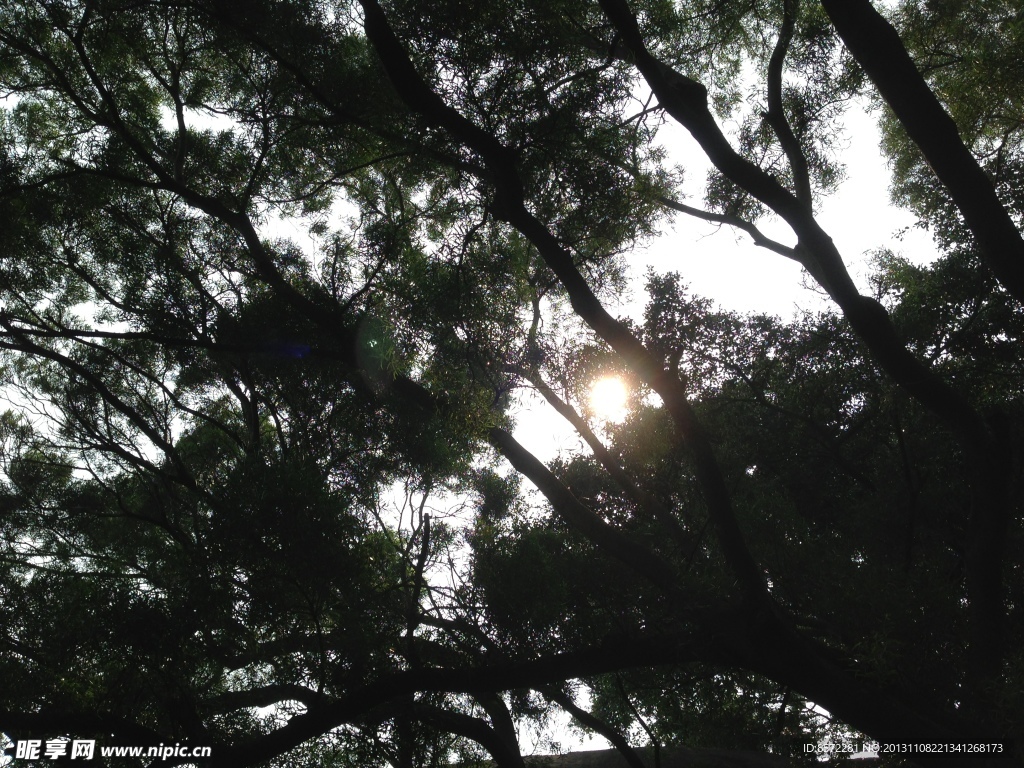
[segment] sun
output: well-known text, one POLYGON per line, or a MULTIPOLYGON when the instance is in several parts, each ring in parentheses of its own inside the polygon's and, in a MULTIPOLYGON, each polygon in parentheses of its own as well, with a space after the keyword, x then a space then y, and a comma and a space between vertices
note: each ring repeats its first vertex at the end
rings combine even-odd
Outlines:
POLYGON ((589 406, 594 415, 604 420, 614 422, 622 421, 627 414, 628 389, 624 381, 619 376, 605 376, 591 383, 589 395, 589 406))

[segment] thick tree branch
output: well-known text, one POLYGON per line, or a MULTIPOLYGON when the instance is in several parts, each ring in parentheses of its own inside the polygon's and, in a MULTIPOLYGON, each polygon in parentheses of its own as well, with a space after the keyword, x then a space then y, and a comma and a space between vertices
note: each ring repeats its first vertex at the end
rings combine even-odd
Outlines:
POLYGON ((581 725, 597 733, 609 741, 621 755, 630 768, 647 768, 639 754, 622 734, 608 723, 575 704, 571 697, 553 688, 543 688, 540 692, 551 700, 555 702, 581 725))
POLYGON ((875 10, 870 0, 822 0, 822 4, 847 48, 865 71, 949 193, 977 242, 983 257, 995 276, 1018 301, 1024 303, 1024 239, 998 197, 992 183, 963 142, 956 125, 922 77, 893 26, 875 10))
MULTIPOLYGON (((1002 568, 1004 535, 1008 521, 1006 455, 989 424, 967 400, 914 356, 900 339, 886 310, 877 300, 859 294, 831 238, 822 229, 806 206, 764 171, 734 151, 708 109, 706 88, 669 67, 650 54, 627 0, 600 0, 601 6, 618 31, 644 77, 668 113, 688 129, 711 160, 724 175, 780 215, 793 228, 800 240, 796 249, 811 274, 837 303, 856 333, 863 339, 876 362, 893 380, 944 421, 965 448, 972 496, 968 566, 969 607, 972 617, 971 652, 975 671, 989 679, 997 675, 1002 660, 1003 592, 1002 568)), ((837 13, 848 15, 851 9, 871 8, 867 0, 849 4, 827 2, 837 13)), ((865 47, 874 44, 870 35, 863 40, 865 47)))
POLYGON ((680 663, 695 659, 723 661, 727 652, 716 629, 726 627, 736 619, 726 613, 701 624, 701 629, 683 634, 644 637, 612 638, 586 650, 562 653, 539 659, 514 661, 459 669, 428 669, 412 670, 384 677, 366 686, 352 690, 339 700, 293 718, 282 728, 248 743, 220 749, 215 756, 216 768, 241 768, 268 760, 346 723, 351 722, 375 708, 404 696, 422 692, 468 693, 538 687, 568 679, 590 676, 620 669, 669 663, 680 663))
POLYGON ((422 704, 415 704, 412 709, 412 715, 420 721, 472 740, 484 747, 493 757, 497 768, 523 768, 524 762, 517 743, 513 739, 511 743, 483 720, 466 714, 447 710, 434 706, 422 704))
POLYGON ((671 566, 650 550, 634 542, 580 502, 543 464, 520 444, 507 431, 493 427, 489 433, 490 441, 512 465, 519 472, 529 479, 541 492, 559 515, 572 527, 610 556, 618 560, 670 596, 681 598, 677 575, 671 566))
POLYGON ((376 0, 361 0, 365 30, 401 99, 430 122, 443 128, 482 156, 495 185, 498 208, 502 217, 527 237, 559 279, 566 291, 574 311, 636 371, 640 378, 660 395, 691 452, 696 475, 709 509, 723 554, 746 596, 757 602, 768 600, 764 576, 747 547, 733 511, 730 497, 709 440, 698 420, 677 377, 665 369, 624 324, 613 318, 604 308, 576 266, 572 256, 552 233, 528 211, 523 187, 518 174, 515 155, 497 140, 443 102, 417 73, 376 0))

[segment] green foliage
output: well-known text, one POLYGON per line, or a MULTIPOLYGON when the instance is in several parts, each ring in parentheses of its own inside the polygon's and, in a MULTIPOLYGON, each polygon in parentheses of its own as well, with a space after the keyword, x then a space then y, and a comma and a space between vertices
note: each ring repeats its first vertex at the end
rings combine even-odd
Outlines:
MULTIPOLYGON (((1024 73, 1018 53, 1023 42, 1022 8, 1019 2, 991 2, 970 3, 954 1, 902 4, 895 15, 905 44, 958 128, 963 141, 992 180, 999 197, 1019 225, 1024 215, 1024 200, 1021 195, 1024 100, 1021 83, 1024 73)), ((957 212, 923 160, 893 119, 883 121, 886 151, 893 158, 894 182, 892 189, 894 199, 914 210, 943 245, 966 244, 969 237, 957 212)))
MULTIPOLYGON (((684 175, 662 143, 669 112, 654 100, 612 12, 616 2, 387 3, 387 30, 366 34, 375 4, 274 0, 221 4, 36 1, 0 7, 0 383, 7 405, 0 422, 0 728, 15 737, 137 738, 213 745, 226 764, 436 766, 483 754, 515 767, 521 733, 544 730, 562 692, 585 687, 593 715, 583 726, 643 743, 795 753, 798 745, 870 724, 882 732, 947 721, 955 733, 1017 737, 1024 715, 1021 542, 1022 309, 988 270, 943 191, 891 115, 885 128, 896 196, 936 232, 941 255, 925 267, 881 251, 871 279, 877 305, 846 287, 838 256, 811 253, 827 239, 805 225, 797 248, 756 240, 797 258, 844 308, 788 319, 730 314, 688 291, 680 274, 649 274, 642 320, 614 322, 597 304, 625 290, 631 253, 659 231, 684 175), (1001 653, 994 671, 976 675, 976 548, 991 500, 1007 523, 993 535, 1005 563, 995 588, 1001 653), (507 436, 519 399, 532 389, 573 419, 583 443, 541 466, 507 436), (585 401, 594 378, 618 374, 631 391, 626 418, 605 418, 585 401), (895 340, 879 354, 878 330, 895 340), (843 708, 829 721, 822 700, 843 708)), ((743 227, 772 210, 806 218, 843 177, 839 117, 867 85, 817 2, 631 2, 659 75, 699 79, 728 136, 702 137, 714 164, 700 217, 743 227), (782 74, 765 74, 792 20, 782 74)), ((906 2, 892 13, 906 42, 1012 214, 1021 219, 1019 10, 1014 3, 906 2)))

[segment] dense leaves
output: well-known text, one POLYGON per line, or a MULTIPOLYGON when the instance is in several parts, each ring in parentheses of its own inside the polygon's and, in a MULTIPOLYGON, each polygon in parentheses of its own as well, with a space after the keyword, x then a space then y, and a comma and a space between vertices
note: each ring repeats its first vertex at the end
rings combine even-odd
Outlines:
MULTIPOLYGON (((289 2, 38 2, 0 9, 0 376, 7 405, 0 429, 0 732, 14 740, 96 739, 99 745, 211 745, 210 765, 436 766, 488 760, 522 768, 522 743, 555 749, 567 714, 576 730, 603 735, 636 768, 665 747, 749 749, 791 760, 814 760, 802 745, 855 735, 896 742, 1002 742, 1001 759, 1020 764, 1024 718, 1021 337, 1019 10, 1013 3, 903 3, 884 19, 864 0, 713 2, 289 2), (649 274, 643 318, 615 319, 602 305, 628 285, 630 255, 674 212, 738 228, 776 256, 797 260, 834 308, 790 319, 730 313, 687 291, 684 274, 649 274), (866 296, 813 212, 844 175, 840 121, 845 108, 878 100, 898 199, 937 235, 928 264, 879 250, 866 296), (543 464, 513 438, 517 404, 529 395, 576 429, 580 445, 543 464), (702 208, 682 199, 680 159, 662 142, 667 123, 685 126, 712 164, 702 208), (625 415, 602 414, 588 398, 594 379, 617 374, 630 391, 625 415), (793 245, 768 239, 755 224, 769 214, 790 226, 793 245)), ((739 753, 706 753, 734 765, 755 759, 739 753)))

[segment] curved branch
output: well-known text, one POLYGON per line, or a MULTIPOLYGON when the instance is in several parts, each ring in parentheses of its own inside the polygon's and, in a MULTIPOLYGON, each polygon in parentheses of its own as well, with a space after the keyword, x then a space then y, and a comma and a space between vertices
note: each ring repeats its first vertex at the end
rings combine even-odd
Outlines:
POLYGON ((524 768, 524 762, 517 743, 513 739, 511 743, 483 720, 466 714, 447 710, 440 707, 422 704, 413 704, 412 715, 417 719, 474 741, 486 749, 493 757, 497 768, 524 768))
POLYGON ((765 118, 773 130, 787 158, 793 175, 796 198, 810 210, 812 203, 812 197, 809 173, 806 157, 795 134, 785 114, 782 99, 782 81, 784 62, 793 36, 796 16, 799 8, 799 0, 784 0, 783 20, 778 39, 770 59, 767 71, 767 87, 768 107, 765 118))
POLYGON ((545 696, 556 703, 581 725, 597 733, 609 741, 623 758, 630 768, 647 768, 639 754, 622 734, 608 723, 578 706, 569 696, 551 688, 543 688, 540 692, 545 696))
POLYGON ((384 677, 368 685, 354 689, 338 700, 293 718, 285 726, 245 744, 217 749, 218 768, 241 768, 269 760, 290 750, 309 739, 315 738, 339 726, 357 719, 374 708, 402 697, 421 692, 468 693, 538 687, 575 678, 586 677, 620 669, 696 660, 724 661, 728 654, 722 633, 736 622, 733 612, 716 614, 705 614, 706 620, 691 632, 658 636, 606 638, 604 642, 585 650, 555 654, 548 657, 457 669, 429 669, 411 670, 384 677))
POLYGON ((519 472, 528 478, 541 492, 560 516, 571 526, 609 555, 623 563, 669 595, 680 597, 675 570, 652 551, 634 542, 580 502, 542 463, 513 438, 511 434, 499 428, 492 428, 489 433, 489 440, 511 464, 519 472))
POLYGON ((376 0, 360 0, 364 13, 365 31, 400 97, 428 121, 443 128, 483 158, 496 190, 496 206, 503 219, 520 231, 534 246, 565 288, 572 308, 663 400, 693 457, 694 470, 709 510, 724 557, 747 598, 757 603, 770 602, 763 573, 750 552, 736 519, 729 493, 709 440, 696 416, 679 379, 656 359, 626 326, 608 313, 576 266, 572 255, 551 231, 529 212, 514 154, 493 136, 477 126, 443 101, 418 74, 376 0))
MULTIPOLYGON (((765 248, 795 261, 810 272, 810 267, 804 262, 803 257, 797 250, 769 238, 760 231, 753 223, 735 215, 715 213, 684 204, 666 195, 654 194, 653 199, 670 209, 708 222, 727 225, 742 230, 751 236, 755 245, 765 248)), ((642 175, 635 168, 613 158, 606 159, 639 181, 642 175)), ((618 55, 625 57, 624 51, 618 55)))
POLYGON ((805 261, 797 250, 765 236, 753 223, 734 215, 724 214, 718 214, 687 205, 663 195, 657 195, 655 199, 663 205, 678 212, 710 222, 728 225, 744 231, 752 237, 754 244, 793 260, 807 269, 805 261))

